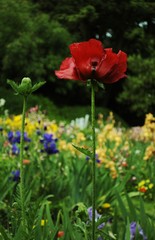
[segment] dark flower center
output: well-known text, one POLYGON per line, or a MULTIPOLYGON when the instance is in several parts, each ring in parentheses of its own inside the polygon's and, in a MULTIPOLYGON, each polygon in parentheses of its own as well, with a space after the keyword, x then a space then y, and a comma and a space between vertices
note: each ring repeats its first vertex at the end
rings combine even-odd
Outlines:
POLYGON ((92 60, 91 63, 91 68, 93 77, 94 75, 95 74, 98 63, 98 61, 96 60, 92 60))
POLYGON ((96 70, 97 64, 98 66, 98 61, 94 60, 92 62, 91 60, 91 65, 93 70, 96 70))
POLYGON ((93 64, 90 64, 94 67, 96 67, 98 65, 98 61, 95 60, 91 62, 93 64))
POLYGON ((92 59, 91 62, 92 73, 94 74, 96 71, 97 66, 99 62, 98 59, 92 59))

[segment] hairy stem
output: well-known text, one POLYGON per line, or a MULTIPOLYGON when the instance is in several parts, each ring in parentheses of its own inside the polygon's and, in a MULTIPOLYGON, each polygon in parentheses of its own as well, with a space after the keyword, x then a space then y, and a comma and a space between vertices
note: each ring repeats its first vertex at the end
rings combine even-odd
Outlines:
POLYGON ((96 160, 95 153, 96 149, 95 136, 95 89, 93 80, 91 80, 91 117, 92 133, 92 165, 92 240, 95 240, 95 217, 96 197, 95 184, 96 168, 96 160))
POLYGON ((21 213, 22 225, 24 229, 26 226, 25 212, 24 203, 24 176, 23 161, 23 157, 24 141, 24 135, 25 121, 26 105, 27 100, 25 96, 24 96, 23 100, 23 104, 22 119, 21 130, 20 147, 20 190, 21 206, 21 213))

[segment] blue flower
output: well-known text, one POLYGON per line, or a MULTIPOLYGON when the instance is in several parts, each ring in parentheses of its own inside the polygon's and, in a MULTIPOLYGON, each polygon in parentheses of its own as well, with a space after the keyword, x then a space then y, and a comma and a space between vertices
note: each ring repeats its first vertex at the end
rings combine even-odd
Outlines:
POLYGON ((13 174, 12 179, 12 180, 18 182, 20 179, 20 171, 18 170, 14 170, 16 171, 12 171, 12 176, 13 174))
POLYGON ((45 133, 43 136, 45 141, 48 141, 49 142, 53 140, 53 135, 51 134, 45 133))
MULTIPOLYGON (((15 133, 11 131, 9 131, 8 134, 8 138, 9 142, 13 144, 14 143, 20 143, 21 134, 20 131, 16 131, 16 133, 15 133)), ((24 133, 24 141, 26 142, 30 142, 31 140, 31 139, 27 137, 27 133, 24 133)))
POLYGON ((46 152, 48 154, 55 154, 59 152, 56 146, 56 143, 57 139, 53 139, 53 135, 51 134, 46 133, 42 136, 44 137, 39 141, 42 143, 43 143, 44 149, 43 148, 42 152, 46 152))
MULTIPOLYGON (((102 162, 98 159, 98 154, 95 154, 96 162, 98 163, 102 162)), ((87 161, 91 159, 90 158, 89 156, 86 156, 86 159, 87 161)))
MULTIPOLYGON (((92 221, 92 207, 90 207, 87 209, 88 211, 89 220, 92 221)), ((101 215, 96 211, 98 210, 95 210, 95 211, 95 220, 96 222, 103 216, 101 215)), ((98 228, 98 229, 102 229, 105 225, 105 223, 103 223, 99 225, 98 228)))
POLYGON ((13 133, 14 132, 10 131, 8 133, 8 140, 11 144, 13 140, 13 133))
POLYGON ((139 234, 143 237, 143 240, 147 240, 147 238, 144 233, 143 230, 139 224, 138 227, 136 222, 131 222, 130 227, 130 240, 134 240, 135 238, 136 233, 136 229, 138 229, 139 234))
POLYGON ((12 148, 12 154, 14 155, 18 155, 20 151, 20 150, 15 143, 14 145, 13 143, 12 148))
POLYGON ((44 143, 44 150, 49 154, 54 154, 58 153, 58 148, 57 150, 56 145, 54 141, 50 141, 52 142, 46 143, 48 142, 44 143))

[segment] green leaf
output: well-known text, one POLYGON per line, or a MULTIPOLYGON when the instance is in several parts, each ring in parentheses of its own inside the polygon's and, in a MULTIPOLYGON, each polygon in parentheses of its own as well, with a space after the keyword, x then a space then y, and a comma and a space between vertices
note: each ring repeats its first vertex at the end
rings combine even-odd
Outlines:
POLYGON ((128 217, 128 213, 124 203, 123 202, 123 201, 120 195, 116 192, 116 195, 119 205, 121 211, 124 219, 126 219, 128 217))
POLYGON ((112 238, 110 239, 116 239, 115 235, 110 231, 108 232, 110 237, 112 238))
POLYGON ((142 198, 140 198, 140 214, 141 222, 143 226, 147 226, 147 217, 145 209, 144 202, 142 198))
POLYGON ((44 81, 34 84, 31 90, 31 92, 33 92, 40 88, 42 86, 47 82, 45 81, 44 81))
POLYGON ((13 89, 13 91, 14 89, 17 95, 18 93, 18 85, 13 81, 8 79, 7 81, 8 85, 9 83, 13 89))
POLYGON ((128 203, 130 215, 131 215, 132 219, 136 220, 137 218, 136 210, 134 204, 133 204, 131 199, 126 192, 126 198, 128 203))
POLYGON ((26 230, 25 228, 24 230, 22 225, 20 225, 17 232, 16 233, 15 238, 14 236, 14 240, 22 240, 20 239, 24 240, 28 239, 28 233, 27 235, 26 230))
POLYGON ((74 148, 75 148, 80 152, 91 158, 92 158, 93 154, 91 151, 85 148, 83 148, 76 146, 72 144, 74 148))
POLYGON ((11 240, 12 238, 13 237, 9 236, 8 235, 5 231, 5 230, 1 224, 0 227, 0 237, 3 237, 0 239, 5 240, 11 240))
POLYGON ((127 221, 127 222, 125 236, 125 240, 130 240, 130 223, 128 218, 127 221))
POLYGON ((100 82, 96 81, 98 86, 100 87, 98 88, 103 88, 101 89, 105 90, 104 84, 100 82))

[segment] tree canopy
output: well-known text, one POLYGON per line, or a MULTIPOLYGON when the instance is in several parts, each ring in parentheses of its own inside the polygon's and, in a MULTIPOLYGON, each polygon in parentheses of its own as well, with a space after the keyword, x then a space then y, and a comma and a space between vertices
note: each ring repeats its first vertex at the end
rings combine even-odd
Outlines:
POLYGON ((120 49, 128 54, 128 78, 111 86, 106 86, 106 95, 101 92, 97 95, 97 103, 112 108, 121 114, 120 109, 127 109, 132 114, 142 117, 149 111, 154 111, 155 107, 155 103, 153 99, 155 96, 155 72, 154 68, 155 50, 155 4, 154 0, 150 1, 144 0, 111 0, 107 1, 97 0, 74 1, 70 0, 0 0, 0 53, 1 57, 0 61, 1 79, 2 86, 6 86, 6 79, 13 79, 19 82, 23 76, 28 76, 35 81, 43 80, 47 81, 47 85, 42 90, 44 94, 56 101, 60 102, 59 99, 63 99, 65 103, 86 104, 89 96, 88 91, 79 84, 74 84, 69 81, 58 81, 54 74, 54 70, 59 68, 61 61, 70 54, 68 47, 70 43, 87 40, 91 38, 96 38, 102 41, 105 47, 112 47, 117 53, 120 49))

